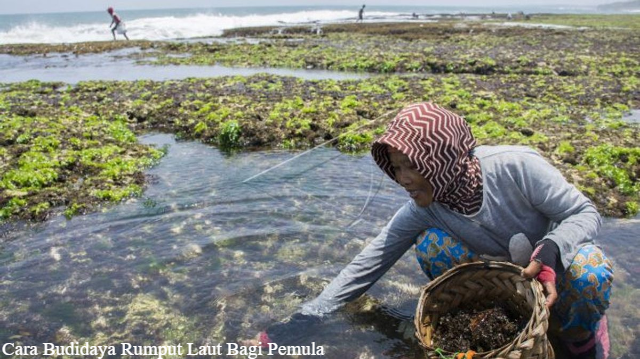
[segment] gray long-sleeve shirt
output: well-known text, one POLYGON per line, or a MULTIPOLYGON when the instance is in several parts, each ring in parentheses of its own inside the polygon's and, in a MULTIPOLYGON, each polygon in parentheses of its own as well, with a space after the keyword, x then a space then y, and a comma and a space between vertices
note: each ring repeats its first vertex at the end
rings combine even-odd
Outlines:
POLYGON ((523 233, 532 245, 544 239, 551 239, 558 245, 563 266, 567 268, 582 245, 592 243, 600 228, 601 218, 592 202, 565 180, 559 171, 532 149, 519 146, 479 146, 475 153, 480 161, 483 177, 483 205, 476 214, 466 216, 452 211, 436 202, 425 208, 419 207, 411 200, 399 209, 380 234, 357 255, 324 290, 318 297, 302 306, 302 313, 320 315, 333 311, 345 303, 358 297, 371 287, 415 242, 417 234, 430 227, 440 228, 468 246, 475 253, 509 258, 509 241, 515 235, 523 233))

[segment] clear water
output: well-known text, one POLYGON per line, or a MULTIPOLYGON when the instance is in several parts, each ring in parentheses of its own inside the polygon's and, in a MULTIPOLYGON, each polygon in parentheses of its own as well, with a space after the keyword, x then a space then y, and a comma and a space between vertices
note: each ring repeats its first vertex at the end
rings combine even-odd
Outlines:
MULTIPOLYGON (((175 142, 171 135, 157 134, 142 137, 142 142, 169 146, 168 154, 158 165, 147 172, 153 180, 141 198, 107 208, 103 212, 72 218, 57 217, 33 228, 6 228, 0 234, 0 342, 40 343, 69 340, 88 341, 93 345, 115 345, 122 341, 156 346, 164 343, 224 343, 249 338, 269 324, 290 316, 300 303, 310 299, 377 234, 398 207, 407 200, 405 192, 381 174, 368 154, 353 157, 323 147, 250 181, 245 180, 295 155, 284 151, 223 154, 214 148, 193 142, 175 142)), ((338 312, 305 338, 325 346, 325 358, 419 358, 421 353, 411 343, 412 323, 403 321, 379 308, 369 312, 363 300, 338 312)), ((639 290, 640 219, 606 221, 600 243, 615 262, 621 283, 632 290, 639 290)), ((411 314, 416 308, 420 286, 427 283, 410 251, 368 293, 369 299, 411 314)), ((611 326, 625 325, 627 330, 637 330, 638 314, 633 303, 617 303, 630 298, 618 296, 609 313, 611 326)), ((631 340, 632 352, 638 355, 638 342, 631 340)))
POLYGON ((640 109, 633 109, 629 111, 629 113, 624 116, 623 116, 622 120, 629 123, 636 124, 640 124, 640 109))
POLYGON ((50 82, 57 81, 73 84, 81 81, 102 80, 111 81, 162 80, 178 80, 193 77, 202 78, 222 76, 248 76, 260 73, 266 73, 283 76, 293 76, 308 80, 334 79, 339 80, 366 78, 370 75, 336 71, 269 68, 249 68, 231 67, 216 65, 211 66, 177 65, 161 66, 136 64, 136 60, 131 57, 139 49, 126 49, 106 53, 77 55, 70 53, 50 53, 45 56, 16 56, 0 54, 0 83, 10 83, 27 81, 33 79, 50 82))

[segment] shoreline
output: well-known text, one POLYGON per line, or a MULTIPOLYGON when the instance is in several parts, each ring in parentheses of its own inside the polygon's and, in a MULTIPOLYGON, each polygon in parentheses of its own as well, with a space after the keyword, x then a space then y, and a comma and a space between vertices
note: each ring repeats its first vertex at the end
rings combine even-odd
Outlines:
MULTIPOLYGON (((488 12, 430 13, 401 13, 393 15, 371 15, 366 17, 362 25, 369 25, 382 23, 391 24, 442 24, 455 22, 461 24, 479 24, 499 26, 532 27, 582 30, 599 29, 615 29, 640 30, 640 11, 633 13, 607 13, 581 14, 542 12, 525 12, 518 10, 512 12, 500 12, 492 13, 488 12)), ((223 32, 246 27, 269 27, 273 28, 306 27, 310 30, 317 30, 327 26, 337 26, 353 24, 357 18, 351 17, 328 19, 321 17, 317 19, 307 18, 303 21, 295 19, 285 19, 277 21, 272 20, 257 24, 249 24, 245 23, 208 29, 209 33, 197 32, 189 32, 185 34, 177 32, 172 36, 158 37, 140 30, 130 29, 132 41, 140 41, 169 42, 223 36, 223 32)), ((0 53, 8 53, 1 48, 9 46, 33 45, 44 46, 59 46, 88 43, 112 42, 109 37, 102 37, 96 23, 87 25, 92 27, 92 35, 81 40, 76 37, 63 36, 67 33, 78 30, 72 27, 59 34, 62 29, 52 30, 57 33, 50 39, 63 38, 68 41, 39 42, 35 41, 19 42, 15 41, 18 34, 7 34, 7 42, 0 42, 0 53)), ((97 21, 92 16, 90 21, 97 21)))

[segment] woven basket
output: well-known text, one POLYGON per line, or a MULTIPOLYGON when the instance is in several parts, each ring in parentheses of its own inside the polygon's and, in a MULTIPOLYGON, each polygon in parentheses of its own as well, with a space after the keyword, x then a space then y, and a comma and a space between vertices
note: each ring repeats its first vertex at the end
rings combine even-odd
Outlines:
POLYGON ((512 312, 521 314, 523 318, 529 318, 525 327, 512 342, 489 351, 476 353, 472 358, 539 359, 553 359, 555 356, 546 334, 548 326, 549 311, 544 304, 545 298, 541 284, 534 280, 525 279, 520 275, 522 268, 508 262, 475 262, 456 266, 422 288, 421 295, 415 317, 416 335, 425 351, 427 358, 442 358, 442 353, 448 357, 455 354, 433 348, 433 334, 440 316, 457 308, 478 309, 487 309, 497 302, 505 303, 512 312))

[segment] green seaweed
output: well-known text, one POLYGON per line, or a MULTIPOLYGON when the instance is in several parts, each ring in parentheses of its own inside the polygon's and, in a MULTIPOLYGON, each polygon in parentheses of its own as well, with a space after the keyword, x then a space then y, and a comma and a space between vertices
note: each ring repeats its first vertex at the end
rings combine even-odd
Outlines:
MULTIPOLYGON (((338 137, 337 148, 352 153, 366 149, 390 117, 360 129, 356 128, 406 104, 425 100, 436 102, 465 117, 481 144, 516 144, 534 147, 555 164, 573 183, 584 189, 604 214, 617 216, 633 214, 637 197, 637 164, 633 164, 638 129, 623 122, 623 115, 638 106, 640 62, 636 29, 580 30, 528 28, 501 28, 453 20, 434 23, 416 24, 336 24, 323 26, 323 36, 311 35, 306 27, 288 28, 286 34, 271 34, 272 28, 236 29, 227 34, 251 34, 265 39, 257 42, 201 43, 145 43, 149 56, 156 56, 158 64, 169 63, 229 64, 239 66, 279 66, 393 73, 407 71, 410 75, 394 74, 357 80, 305 80, 268 75, 240 76, 206 79, 192 78, 180 81, 82 82, 75 86, 35 81, 5 85, 0 88, 0 168, 0 216, 4 219, 19 218, 42 219, 59 207, 69 216, 94 210, 103 201, 121 201, 144 191, 145 180, 141 172, 165 153, 136 143, 135 135, 150 130, 170 131, 181 139, 195 139, 229 150, 277 147, 291 149, 306 148, 338 137), (605 142, 630 153, 607 157, 591 151, 605 142), (186 56, 157 56, 190 53, 186 56), (286 40, 295 35, 300 41, 286 40)), ((61 45, 18 46, 1 45, 0 53, 41 53, 66 47, 61 45)), ((127 45, 80 43, 72 46, 78 53, 127 45)))

